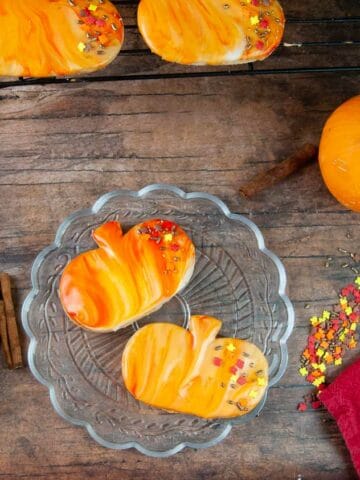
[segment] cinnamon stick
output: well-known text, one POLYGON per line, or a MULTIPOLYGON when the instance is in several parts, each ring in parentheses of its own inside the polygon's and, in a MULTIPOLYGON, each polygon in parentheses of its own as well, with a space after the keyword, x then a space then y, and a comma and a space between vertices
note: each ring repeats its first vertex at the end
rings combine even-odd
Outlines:
POLYGON ((4 301, 0 299, 0 334, 2 346, 6 363, 8 367, 8 368, 12 368, 13 365, 12 360, 10 349, 9 340, 7 330, 7 325, 6 318, 4 301))
POLYGON ((0 272, 0 283, 2 296, 4 303, 5 310, 7 331, 12 360, 12 368, 19 368, 23 366, 23 362, 18 328, 12 296, 11 289, 11 283, 9 275, 4 272, 0 272))
POLYGON ((296 152, 293 155, 279 163, 274 167, 264 172, 257 175, 241 187, 239 191, 241 196, 245 198, 250 198, 259 193, 267 188, 272 186, 299 170, 317 158, 318 152, 318 147, 312 144, 305 144, 296 152))

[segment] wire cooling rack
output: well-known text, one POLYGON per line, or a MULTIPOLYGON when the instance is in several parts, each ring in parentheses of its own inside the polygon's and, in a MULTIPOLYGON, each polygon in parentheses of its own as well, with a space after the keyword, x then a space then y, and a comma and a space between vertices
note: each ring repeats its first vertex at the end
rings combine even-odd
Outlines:
POLYGON ((159 79, 227 76, 272 75, 311 73, 327 73, 360 72, 360 0, 282 0, 286 17, 286 26, 284 38, 278 49, 266 61, 240 65, 215 67, 203 66, 184 66, 165 62, 150 52, 143 41, 136 25, 137 0, 113 1, 119 9, 125 23, 125 43, 117 59, 105 70, 84 76, 76 77, 35 79, 27 78, 5 78, 0 81, 0 89, 11 86, 79 82, 93 82, 159 79))

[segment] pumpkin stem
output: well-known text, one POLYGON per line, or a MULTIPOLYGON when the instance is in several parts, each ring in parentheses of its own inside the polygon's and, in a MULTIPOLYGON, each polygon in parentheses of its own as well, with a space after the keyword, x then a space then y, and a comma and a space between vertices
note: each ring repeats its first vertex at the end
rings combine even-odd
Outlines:
POLYGON ((192 334, 193 338, 193 349, 203 348, 204 342, 208 344, 215 340, 216 337, 221 328, 222 322, 214 317, 210 317, 201 315, 195 315, 191 317, 190 322, 189 329, 192 334))

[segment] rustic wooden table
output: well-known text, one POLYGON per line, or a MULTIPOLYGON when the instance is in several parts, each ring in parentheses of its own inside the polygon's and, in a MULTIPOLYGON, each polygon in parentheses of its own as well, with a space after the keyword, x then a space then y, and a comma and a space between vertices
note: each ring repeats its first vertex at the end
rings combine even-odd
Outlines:
POLYGON ((30 268, 36 254, 52 241, 58 225, 68 214, 92 203, 101 194, 117 188, 137 189, 152 182, 174 183, 188 191, 212 192, 227 202, 233 211, 248 215, 262 229, 268 245, 284 262, 289 278, 289 293, 296 310, 296 326, 289 342, 290 358, 288 370, 278 386, 271 390, 267 404, 260 417, 246 426, 236 427, 224 442, 207 450, 187 450, 169 459, 148 458, 134 451, 110 451, 96 444, 83 429, 72 426, 57 416, 51 407, 47 390, 34 379, 27 368, 16 371, 8 371, 1 356, 0 385, 0 478, 79 480, 90 478, 113 480, 158 479, 329 479, 335 480, 356 478, 347 450, 334 422, 324 410, 297 413, 296 405, 309 389, 297 374, 299 356, 308 332, 308 317, 335 302, 338 289, 354 276, 340 265, 345 262, 337 247, 353 250, 359 247, 360 229, 359 215, 347 211, 331 197, 322 183, 318 167, 314 164, 251 202, 242 200, 237 194, 240 183, 292 152, 296 146, 308 141, 317 143, 325 119, 336 106, 359 91, 360 76, 359 45, 360 5, 357 0, 285 0, 284 5, 288 20, 285 42, 302 46, 283 46, 265 63, 228 69, 186 68, 161 62, 147 51, 136 30, 135 21, 136 2, 118 2, 128 28, 124 54, 106 71, 74 83, 49 81, 5 80, 0 86, 0 267, 14 278, 17 307, 19 311, 30 286, 30 268), (335 259, 329 269, 324 266, 329 255, 335 259))

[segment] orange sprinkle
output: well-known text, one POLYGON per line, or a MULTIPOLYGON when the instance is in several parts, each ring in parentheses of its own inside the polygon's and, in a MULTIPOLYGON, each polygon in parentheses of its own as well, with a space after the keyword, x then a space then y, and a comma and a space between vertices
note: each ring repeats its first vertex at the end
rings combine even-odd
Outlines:
POLYGON ((325 335, 323 329, 319 329, 317 333, 314 336, 315 338, 320 340, 320 339, 324 338, 325 335))
POLYGON ((330 354, 329 354, 326 359, 326 363, 329 364, 333 363, 334 359, 332 355, 330 354))
POLYGON ((334 335, 335 333, 333 329, 330 329, 327 334, 326 336, 328 340, 332 340, 334 337, 334 335))
POLYGON ((329 343, 325 341, 322 341, 320 345, 322 348, 327 349, 329 347, 329 343))
POLYGON ((109 39, 107 35, 103 34, 101 34, 98 38, 98 39, 102 45, 107 45, 107 44, 109 41, 109 39))

